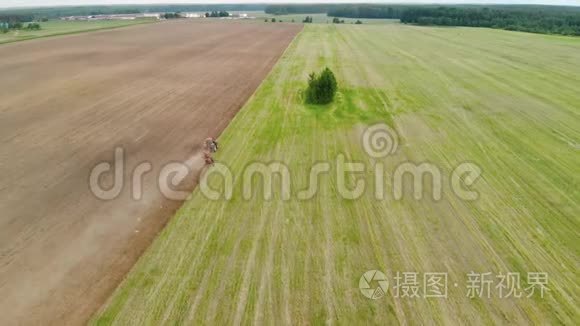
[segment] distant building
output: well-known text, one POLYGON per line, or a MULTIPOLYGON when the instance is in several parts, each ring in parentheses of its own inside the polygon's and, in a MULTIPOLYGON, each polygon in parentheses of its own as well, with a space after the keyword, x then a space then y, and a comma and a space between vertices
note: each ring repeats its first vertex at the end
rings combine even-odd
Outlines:
POLYGON ((180 13, 181 16, 185 18, 200 18, 203 16, 199 13, 180 13))
POLYGON ((161 13, 143 13, 142 16, 144 18, 153 18, 160 19, 161 17, 161 13))
POLYGON ((234 14, 230 14, 230 18, 231 17, 235 19, 253 19, 256 17, 251 17, 246 13, 232 13, 234 14))

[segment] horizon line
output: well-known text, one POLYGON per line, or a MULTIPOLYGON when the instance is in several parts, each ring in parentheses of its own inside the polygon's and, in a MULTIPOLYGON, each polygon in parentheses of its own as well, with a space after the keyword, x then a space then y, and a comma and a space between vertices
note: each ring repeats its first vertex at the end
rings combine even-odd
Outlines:
POLYGON ((403 0, 395 1, 349 1, 338 0, 305 2, 306 1, 285 0, 270 2, 258 1, 238 2, 234 2, 226 0, 214 3, 208 2, 198 2, 194 0, 191 2, 170 2, 166 3, 154 2, 123 3, 122 0, 118 3, 103 3, 56 4, 52 5, 48 4, 13 5, 4 6, 0 3, 0 10, 34 9, 49 8, 84 7, 99 7, 122 6, 179 6, 198 5, 202 6, 231 5, 297 5, 350 4, 371 4, 394 5, 429 5, 452 6, 460 5, 481 6, 540 6, 563 7, 580 7, 580 1, 575 1, 572 3, 560 3, 556 4, 550 3, 544 3, 544 1, 532 2, 523 0, 516 3, 510 3, 509 0, 492 0, 493 3, 477 1, 459 2, 433 1, 424 1, 420 0, 407 2, 403 0))

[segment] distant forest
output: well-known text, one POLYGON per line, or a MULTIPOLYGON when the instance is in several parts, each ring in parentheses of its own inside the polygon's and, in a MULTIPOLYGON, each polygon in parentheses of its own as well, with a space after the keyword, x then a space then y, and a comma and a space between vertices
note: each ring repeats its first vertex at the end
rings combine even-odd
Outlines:
POLYGON ((266 5, 258 4, 222 4, 210 5, 199 4, 195 5, 121 5, 99 6, 88 6, 41 8, 28 8, 0 10, 0 22, 23 22, 38 21, 44 19, 53 19, 61 17, 70 16, 109 15, 110 14, 128 14, 154 12, 169 12, 173 13, 180 12, 245 11, 260 11, 265 10, 266 5))
POLYGON ((267 6, 265 12, 272 14, 327 13, 330 17, 400 19, 402 23, 422 25, 484 27, 538 33, 572 35, 580 36, 580 7, 517 5, 495 5, 491 6, 469 5, 442 6, 438 5, 387 5, 365 4, 357 5, 353 4, 347 5, 329 4, 331 5, 275 5, 267 6))
POLYGON ((337 5, 319 4, 305 4, 303 5, 295 4, 293 5, 269 5, 264 9, 265 13, 270 14, 276 15, 299 14, 306 14, 327 13, 331 8, 337 5))

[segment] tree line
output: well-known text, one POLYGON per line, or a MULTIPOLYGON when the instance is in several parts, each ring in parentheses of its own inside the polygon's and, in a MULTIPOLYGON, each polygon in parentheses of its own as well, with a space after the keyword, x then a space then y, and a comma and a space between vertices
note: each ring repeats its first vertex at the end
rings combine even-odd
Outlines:
POLYGON ((183 18, 181 14, 182 13, 177 12, 173 13, 169 12, 167 13, 161 14, 161 18, 168 19, 176 19, 183 18))
POLYGON ((330 7, 326 15, 335 17, 356 18, 381 19, 399 19, 403 11, 407 10, 408 6, 395 6, 375 5, 369 4, 367 5, 341 5, 330 7))
POLYGON ((286 5, 280 4, 282 5, 269 5, 265 7, 264 11, 268 14, 277 15, 300 14, 306 14, 327 13, 329 9, 332 5, 318 4, 305 4, 301 5, 297 4, 291 5, 293 4, 286 5))
POLYGON ((416 8, 403 11, 400 19, 402 23, 424 25, 453 26, 486 27, 491 28, 538 33, 573 35, 580 36, 580 12, 572 12, 565 10, 559 11, 555 10, 535 9, 517 9, 513 10, 484 8, 467 8, 440 7, 436 8, 416 8))
POLYGON ((28 15, 8 14, 1 14, 0 12, 0 23, 6 23, 11 24, 28 22, 36 20, 34 19, 36 18, 32 15, 28 15))
POLYGON ((490 6, 474 5, 457 5, 451 6, 429 5, 391 5, 369 4, 328 4, 326 5, 272 5, 266 7, 266 12, 272 14, 326 13, 329 17, 380 19, 400 19, 402 23, 424 25, 484 27, 538 33, 570 35, 580 35, 580 7, 520 5, 494 5, 490 6))
POLYGON ((230 15, 230 13, 226 11, 213 11, 211 12, 207 12, 205 13, 205 17, 209 17, 213 18, 220 17, 229 17, 230 15))
POLYGON ((41 30, 41 25, 35 22, 29 23, 25 26, 20 22, 14 22, 10 23, 4 22, 0 22, 0 33, 7 33, 11 30, 41 30))
POLYGON ((18 21, 22 22, 39 21, 43 18, 52 19, 69 16, 87 16, 100 15, 123 14, 151 13, 154 12, 201 12, 224 11, 260 11, 265 10, 266 5, 262 4, 192 4, 188 5, 125 5, 91 6, 74 6, 52 7, 29 8, 9 9, 0 10, 0 21, 6 22, 11 21, 18 21))

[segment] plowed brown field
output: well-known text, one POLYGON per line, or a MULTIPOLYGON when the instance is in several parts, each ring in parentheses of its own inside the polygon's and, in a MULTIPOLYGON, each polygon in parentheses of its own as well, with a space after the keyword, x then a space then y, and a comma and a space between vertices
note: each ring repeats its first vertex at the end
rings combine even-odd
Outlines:
MULTIPOLYGON (((165 199, 157 189, 157 176, 164 163, 189 159, 205 137, 218 135, 255 90, 301 27, 300 25, 170 22, 11 44, 0 47, 0 324, 80 324, 87 320, 112 291, 180 203, 165 199), (92 168, 100 161, 112 161, 116 145, 125 149, 125 185, 119 197, 110 201, 98 200, 89 189, 89 175, 92 168), (129 182, 133 168, 143 161, 151 162, 153 171, 145 175, 143 200, 133 201, 129 182)), ((193 176, 181 188, 188 189, 194 185, 193 176)))

